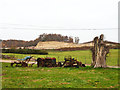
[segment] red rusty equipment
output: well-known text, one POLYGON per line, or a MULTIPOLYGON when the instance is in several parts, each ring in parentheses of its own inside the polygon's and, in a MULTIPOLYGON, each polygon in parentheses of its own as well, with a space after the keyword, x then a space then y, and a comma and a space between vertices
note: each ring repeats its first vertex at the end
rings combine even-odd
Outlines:
POLYGON ((82 62, 77 61, 77 59, 75 59, 70 56, 66 57, 63 59, 65 60, 63 64, 63 67, 77 67, 77 68, 81 67, 85 67, 84 63, 83 65, 82 62))
POLYGON ((45 58, 38 58, 37 61, 37 67, 56 67, 57 66, 56 63, 56 58, 47 57, 45 58))

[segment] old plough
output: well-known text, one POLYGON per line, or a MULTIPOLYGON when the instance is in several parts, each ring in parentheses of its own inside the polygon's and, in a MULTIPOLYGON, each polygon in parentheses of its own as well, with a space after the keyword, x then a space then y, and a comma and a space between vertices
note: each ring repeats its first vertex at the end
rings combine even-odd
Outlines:
POLYGON ((78 59, 73 58, 70 56, 66 57, 63 59, 65 60, 63 64, 62 63, 62 67, 77 67, 77 68, 81 67, 85 67, 85 64, 81 64, 83 63, 76 60, 78 59))
MULTIPOLYGON (((33 57, 34 56, 27 56, 23 59, 17 59, 17 61, 15 61, 12 63, 11 64, 12 68, 13 66, 20 67, 28 67, 28 64, 33 57)), ((31 64, 30 65, 31 68, 34 63, 35 65, 35 62, 31 64)))

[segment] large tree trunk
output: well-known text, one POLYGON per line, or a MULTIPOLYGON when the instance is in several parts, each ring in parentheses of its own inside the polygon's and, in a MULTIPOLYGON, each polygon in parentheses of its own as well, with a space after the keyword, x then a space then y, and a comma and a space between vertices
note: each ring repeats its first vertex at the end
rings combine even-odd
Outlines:
POLYGON ((107 67, 106 62, 106 56, 109 52, 109 49, 105 44, 103 40, 103 36, 102 34, 98 40, 98 37, 95 37, 94 40, 94 47, 90 50, 92 50, 92 62, 91 66, 94 66, 94 68, 99 67, 105 67, 103 68, 107 67))

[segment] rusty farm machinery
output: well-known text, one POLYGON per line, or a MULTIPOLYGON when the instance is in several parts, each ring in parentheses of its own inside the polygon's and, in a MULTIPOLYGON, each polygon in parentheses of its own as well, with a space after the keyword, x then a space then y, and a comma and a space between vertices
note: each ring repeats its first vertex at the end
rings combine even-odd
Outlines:
POLYGON ((64 60, 66 61, 62 62, 56 62, 56 58, 47 57, 45 58, 38 58, 37 61, 37 67, 77 67, 77 68, 81 67, 85 67, 85 64, 81 64, 83 63, 76 60, 78 59, 75 59, 70 56, 69 57, 65 57, 64 60))
POLYGON ((82 64, 82 62, 77 61, 77 59, 70 57, 72 56, 68 56, 63 59, 66 61, 63 62, 62 67, 77 67, 77 68, 81 67, 85 67, 85 64, 82 64))
MULTIPOLYGON (((27 56, 23 59, 16 59, 18 60, 11 63, 12 68, 13 66, 20 67, 28 67, 28 63, 30 62, 33 57, 34 56, 27 56)), ((32 67, 33 63, 34 64, 36 63, 34 62, 32 63, 31 63, 29 67, 32 67)), ((35 60, 35 59, 34 58, 34 60, 35 60)))
POLYGON ((11 64, 12 68, 14 65, 14 63, 16 67, 20 67, 18 66, 24 67, 28 67, 28 64, 30 68, 31 67, 32 67, 33 64, 37 63, 37 67, 77 67, 77 68, 81 67, 85 67, 85 64, 81 64, 83 63, 76 60, 78 59, 73 58, 70 56, 65 57, 64 59, 65 61, 60 62, 56 62, 56 58, 52 57, 40 58, 34 59, 35 62, 33 62, 29 65, 29 63, 33 57, 29 56, 28 56, 23 59, 19 59, 16 61, 12 63, 11 64))
POLYGON ((47 57, 45 58, 37 58, 37 67, 56 67, 57 66, 56 62, 56 58, 47 57))

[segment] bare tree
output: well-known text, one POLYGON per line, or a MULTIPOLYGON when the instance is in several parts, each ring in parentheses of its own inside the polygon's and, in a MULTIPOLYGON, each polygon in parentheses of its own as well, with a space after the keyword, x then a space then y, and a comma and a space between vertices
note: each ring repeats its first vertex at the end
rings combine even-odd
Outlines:
POLYGON ((95 67, 93 68, 100 67, 105 67, 103 68, 107 67, 106 62, 106 57, 109 52, 109 47, 107 46, 106 45, 103 40, 104 36, 105 35, 101 34, 99 40, 98 37, 95 37, 94 40, 94 47, 91 49, 92 53, 92 64, 91 65, 95 67))
POLYGON ((75 37, 75 43, 78 44, 79 42, 79 37, 75 37))

